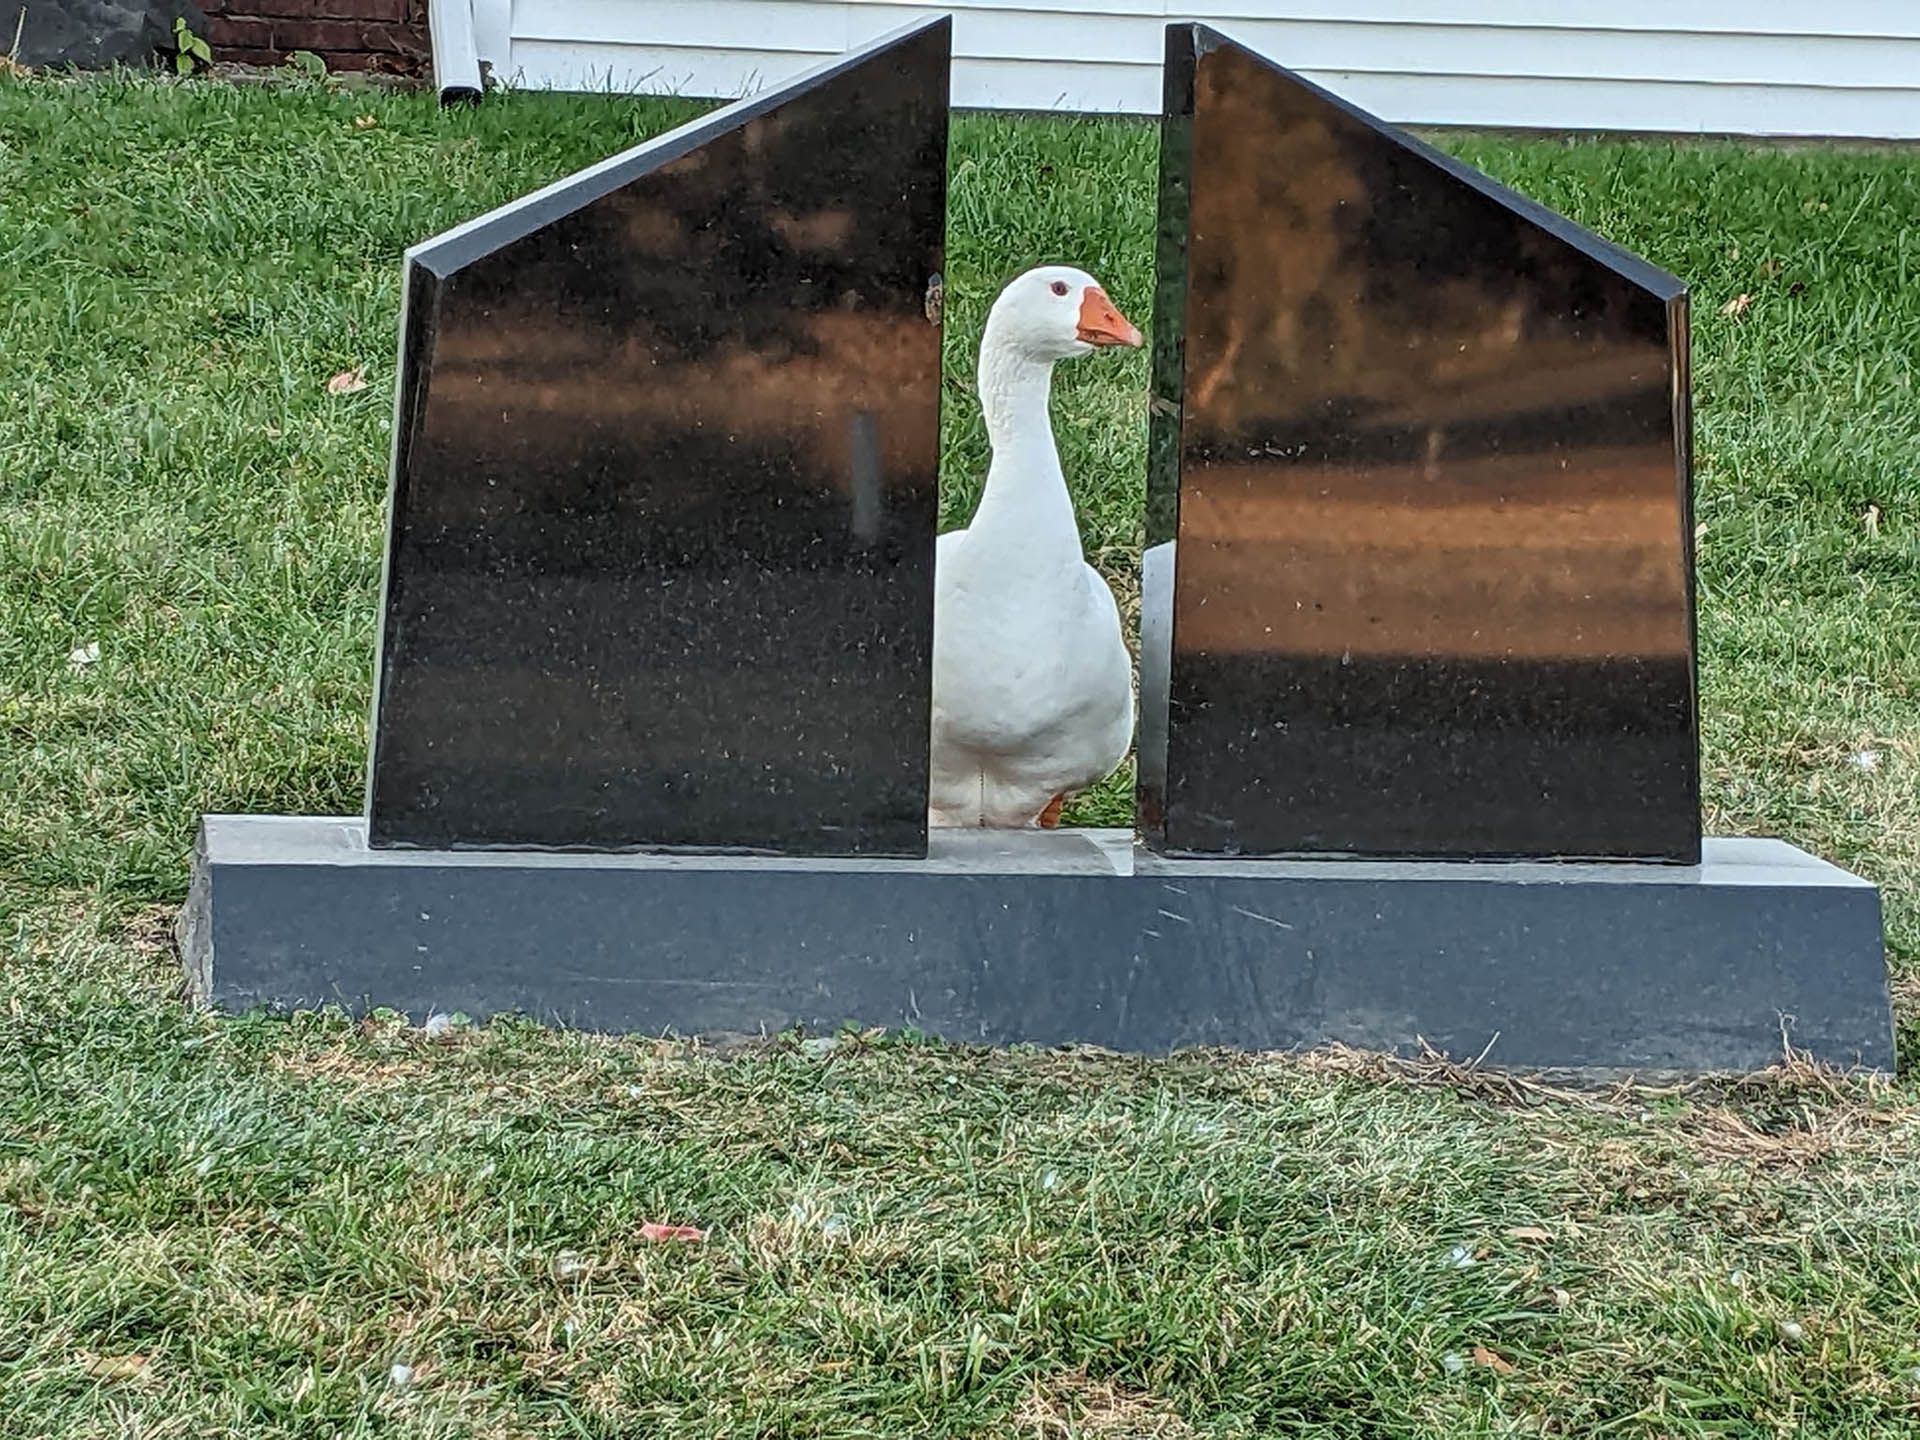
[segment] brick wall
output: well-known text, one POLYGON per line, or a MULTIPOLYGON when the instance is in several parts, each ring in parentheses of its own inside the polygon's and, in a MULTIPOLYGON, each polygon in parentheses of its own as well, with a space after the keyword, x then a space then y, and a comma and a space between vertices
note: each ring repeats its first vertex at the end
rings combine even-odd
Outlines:
POLYGON ((281 65, 294 50, 307 50, 324 58, 330 70, 358 70, 410 75, 425 74, 430 68, 426 0, 198 0, 209 20, 209 41, 217 61, 270 66, 281 65))

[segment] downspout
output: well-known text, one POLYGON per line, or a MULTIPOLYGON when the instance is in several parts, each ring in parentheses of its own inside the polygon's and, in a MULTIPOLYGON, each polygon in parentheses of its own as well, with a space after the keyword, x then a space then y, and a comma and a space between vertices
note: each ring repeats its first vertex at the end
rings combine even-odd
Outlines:
POLYGON ((473 0, 428 0, 428 15, 435 85, 442 105, 479 101, 484 91, 477 45, 473 0))

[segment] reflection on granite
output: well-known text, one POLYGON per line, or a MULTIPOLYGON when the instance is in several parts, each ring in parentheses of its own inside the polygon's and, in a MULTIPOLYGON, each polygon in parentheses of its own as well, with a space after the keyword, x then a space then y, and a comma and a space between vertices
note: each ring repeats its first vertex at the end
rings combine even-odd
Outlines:
POLYGON ((370 797, 374 845, 724 849, 814 855, 924 855, 941 329, 927 299, 943 265, 949 22, 919 24, 818 71, 570 178, 410 251, 392 526, 370 797))
POLYGON ((1692 863, 1700 849, 1693 654, 1686 291, 1674 278, 1362 113, 1201 25, 1169 27, 1148 524, 1147 633, 1163 652, 1142 656, 1141 831, 1150 846, 1171 853, 1640 857, 1692 863))

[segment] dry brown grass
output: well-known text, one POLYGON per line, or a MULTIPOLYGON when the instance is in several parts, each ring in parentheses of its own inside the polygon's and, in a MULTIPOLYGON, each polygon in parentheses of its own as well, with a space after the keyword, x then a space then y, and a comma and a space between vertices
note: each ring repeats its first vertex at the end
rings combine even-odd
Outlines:
POLYGON ((1169 1403, 1146 1392, 1108 1380, 1094 1380, 1083 1372, 1072 1372, 1035 1382, 1013 1416, 1016 1432, 1033 1440, 1185 1440, 1196 1433, 1169 1403))
POLYGON ((1642 1118, 1656 1105, 1673 1115, 1675 1131, 1700 1158, 1765 1166, 1804 1167, 1843 1153, 1860 1155, 1907 1141, 1920 1126, 1920 1107, 1904 1088, 1881 1076, 1848 1073, 1821 1064, 1787 1045, 1782 1061, 1764 1070, 1741 1076, 1713 1075, 1655 1081, 1623 1076, 1529 1074, 1489 1068, 1477 1062, 1459 1062, 1429 1049, 1418 1057, 1399 1057, 1334 1046, 1301 1054, 1295 1062, 1310 1073, 1345 1077, 1371 1084, 1438 1089, 1494 1106, 1529 1108, 1550 1105, 1616 1120, 1642 1118))

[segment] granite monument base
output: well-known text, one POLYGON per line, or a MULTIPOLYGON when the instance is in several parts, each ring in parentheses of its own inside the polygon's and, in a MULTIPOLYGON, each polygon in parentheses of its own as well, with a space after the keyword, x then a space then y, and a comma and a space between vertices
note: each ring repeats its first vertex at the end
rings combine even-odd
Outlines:
POLYGON ((1513 1068, 1746 1071, 1778 1061, 1785 1044, 1834 1065, 1889 1071, 1895 1062, 1877 890, 1867 882, 1777 840, 1708 839, 1701 865, 1165 859, 1136 848, 1125 831, 934 832, 927 860, 369 849, 360 819, 208 816, 179 933, 192 995, 226 1010, 389 1007, 421 1020, 430 1012, 513 1013, 600 1031, 738 1035, 883 1024, 970 1043, 1088 1044, 1148 1054, 1204 1045, 1278 1051, 1334 1042, 1383 1051, 1435 1050, 1513 1068))

